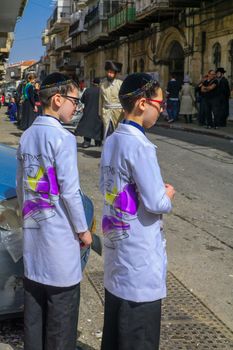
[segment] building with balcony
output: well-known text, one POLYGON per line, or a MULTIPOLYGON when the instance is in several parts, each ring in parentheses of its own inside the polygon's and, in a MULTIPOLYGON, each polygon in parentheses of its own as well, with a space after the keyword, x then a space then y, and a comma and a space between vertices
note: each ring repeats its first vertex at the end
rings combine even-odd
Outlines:
MULTIPOLYGON (((46 57, 50 59, 50 72, 56 69, 68 72, 71 76, 72 72, 78 74, 80 78, 88 81, 95 76, 101 77, 105 76, 104 63, 108 58, 123 62, 122 77, 129 73, 140 71, 150 72, 160 79, 161 85, 165 88, 171 72, 175 73, 181 82, 185 74, 189 74, 194 83, 198 82, 201 76, 210 69, 222 66, 226 69, 228 78, 233 86, 233 29, 231 24, 233 20, 233 0, 119 0, 70 0, 71 12, 69 25, 58 18, 61 11, 57 9, 49 20, 43 39, 47 47, 46 57)), ((67 2, 59 0, 57 6, 67 6, 67 2)))
POLYGON ((0 23, 0 82, 5 78, 5 63, 9 56, 10 50, 12 46, 14 38, 13 34, 17 20, 22 16, 25 7, 28 0, 10 0, 12 1, 5 0, 1 0, 0 23))
POLYGON ((45 68, 46 74, 48 74, 55 71, 59 71, 65 74, 71 75, 71 76, 75 74, 76 64, 76 59, 72 53, 71 55, 72 43, 72 38, 70 35, 70 27, 76 20, 77 15, 74 7, 76 2, 69 0, 57 0, 55 8, 51 16, 47 22, 47 27, 44 31, 42 35, 42 43, 46 48, 46 61, 45 68))
POLYGON ((136 0, 134 1, 120 1, 108 15, 108 33, 113 39, 85 54, 85 76, 87 80, 95 68, 96 75, 103 76, 104 61, 111 58, 123 62, 123 76, 128 73, 139 71, 151 72, 160 77, 161 85, 165 87, 171 73, 175 73, 181 82, 185 74, 189 74, 194 83, 198 82, 201 76, 210 69, 222 66, 227 70, 226 75, 233 87, 233 29, 231 25, 233 18, 233 0, 209 0, 204 1, 196 0, 136 0), (95 61, 99 62, 97 67, 95 61))

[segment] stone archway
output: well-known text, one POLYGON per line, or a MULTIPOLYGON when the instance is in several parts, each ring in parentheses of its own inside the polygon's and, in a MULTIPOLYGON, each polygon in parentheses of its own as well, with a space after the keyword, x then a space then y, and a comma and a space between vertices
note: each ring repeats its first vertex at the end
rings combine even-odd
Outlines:
POLYGON ((187 40, 185 34, 181 29, 174 27, 170 27, 161 33, 160 39, 159 39, 156 52, 156 64, 160 66, 158 68, 162 78, 163 84, 165 87, 169 79, 171 73, 175 73, 180 83, 183 79, 184 73, 188 69, 185 69, 185 61, 184 48, 188 46, 187 40))

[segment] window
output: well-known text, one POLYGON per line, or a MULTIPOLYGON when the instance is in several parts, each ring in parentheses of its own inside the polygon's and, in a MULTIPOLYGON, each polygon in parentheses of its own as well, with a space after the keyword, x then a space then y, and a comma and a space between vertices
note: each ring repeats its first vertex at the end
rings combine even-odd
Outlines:
POLYGON ((213 46, 212 52, 213 56, 213 63, 216 69, 221 66, 221 45, 219 43, 215 43, 213 46))
POLYGON ((137 71, 137 60, 135 60, 134 63, 133 68, 133 72, 136 73, 137 71))
POLYGON ((139 62, 139 64, 140 72, 144 72, 145 68, 145 64, 143 59, 141 58, 139 62))

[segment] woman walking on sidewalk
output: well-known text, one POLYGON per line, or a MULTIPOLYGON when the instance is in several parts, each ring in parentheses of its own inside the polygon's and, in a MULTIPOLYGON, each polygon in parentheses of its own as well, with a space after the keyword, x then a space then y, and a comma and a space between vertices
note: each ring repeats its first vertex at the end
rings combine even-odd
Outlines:
POLYGON ((192 118, 197 112, 197 110, 195 104, 195 94, 193 86, 190 84, 190 80, 188 76, 187 75, 184 79, 182 87, 180 93, 180 114, 184 116, 186 124, 187 123, 192 123, 192 118))

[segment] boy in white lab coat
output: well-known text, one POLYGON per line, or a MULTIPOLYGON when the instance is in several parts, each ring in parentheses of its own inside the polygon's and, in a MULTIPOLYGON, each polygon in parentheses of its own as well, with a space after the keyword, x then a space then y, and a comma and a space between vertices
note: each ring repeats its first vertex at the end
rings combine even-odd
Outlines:
POLYGON ((124 81, 119 92, 119 97, 125 113, 125 118, 115 131, 105 142, 102 154, 101 163, 100 189, 104 197, 104 204, 102 226, 104 236, 105 252, 104 282, 105 288, 105 312, 102 345, 101 350, 154 350, 159 349, 161 310, 161 301, 166 295, 166 266, 167 262, 162 221, 162 214, 170 212, 172 208, 171 201, 176 193, 172 186, 163 182, 156 156, 156 146, 146 138, 144 128, 151 128, 158 120, 163 103, 162 92, 158 84, 150 75, 143 73, 135 73, 128 76, 124 81))
POLYGON ((24 238, 24 247, 23 252, 25 277, 24 282, 25 293, 24 320, 24 350, 76 350, 78 313, 80 294, 80 281, 82 277, 79 239, 86 245, 91 245, 91 235, 88 229, 80 191, 77 157, 76 140, 74 136, 62 127, 61 121, 66 123, 70 121, 79 102, 78 93, 78 88, 74 81, 59 73, 52 73, 41 83, 40 98, 43 110, 43 115, 38 116, 30 128, 25 131, 20 140, 17 156, 18 160, 17 179, 17 190, 18 200, 22 211, 24 238))

